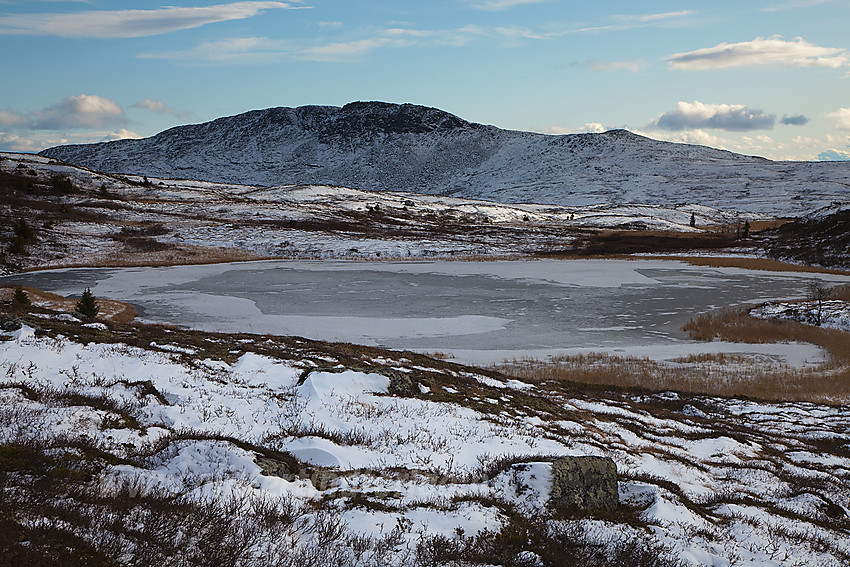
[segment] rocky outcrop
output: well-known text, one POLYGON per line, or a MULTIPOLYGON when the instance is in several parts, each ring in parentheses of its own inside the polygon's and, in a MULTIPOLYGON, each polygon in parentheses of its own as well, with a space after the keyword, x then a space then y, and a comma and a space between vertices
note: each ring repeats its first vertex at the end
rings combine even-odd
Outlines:
POLYGON ((616 465, 612 459, 605 457, 580 456, 578 457, 563 457, 552 460, 552 484, 550 496, 550 506, 559 511, 569 513, 579 510, 590 511, 614 511, 619 503, 616 465))

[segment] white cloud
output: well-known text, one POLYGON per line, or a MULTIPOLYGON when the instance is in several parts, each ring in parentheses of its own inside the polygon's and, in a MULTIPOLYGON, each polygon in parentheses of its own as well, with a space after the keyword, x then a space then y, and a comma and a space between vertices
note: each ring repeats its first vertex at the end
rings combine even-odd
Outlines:
POLYGON ((343 26, 343 23, 338 21, 319 21, 317 24, 320 29, 324 30, 337 29, 343 26))
POLYGON ((109 133, 101 140, 104 141, 111 141, 125 139, 139 139, 143 137, 136 133, 125 128, 122 128, 117 131, 109 133))
POLYGON ((472 8, 491 11, 495 11, 504 10, 515 6, 541 3, 549 0, 465 0, 472 8))
POLYGON ((664 113, 653 122, 652 126, 660 129, 673 131, 696 130, 705 128, 739 132, 773 128, 776 118, 774 114, 767 114, 763 111, 738 104, 708 104, 697 101, 691 103, 679 101, 675 109, 664 113))
POLYGON ((4 110, 0 110, 0 126, 11 127, 28 124, 29 118, 23 115, 10 111, 4 110))
POLYGON ((664 136, 665 140, 681 143, 701 145, 719 148, 726 148, 733 145, 729 141, 715 135, 706 132, 699 129, 681 131, 674 135, 668 135, 664 136))
POLYGON ((179 7, 171 6, 150 10, 107 10, 45 14, 38 13, 24 14, 15 14, 0 16, 0 34, 19 35, 43 35, 70 38, 126 38, 150 36, 199 27, 208 24, 252 17, 272 9, 288 9, 301 8, 291 2, 269 1, 246 1, 202 7, 179 7))
POLYGON ((596 60, 590 60, 589 63, 592 69, 599 71, 629 71, 634 73, 638 72, 645 67, 645 63, 641 61, 635 61, 631 62, 627 61, 617 62, 612 62, 608 63, 596 60))
POLYGON ((114 101, 97 95, 80 94, 66 98, 54 105, 33 113, 30 125, 33 129, 55 130, 81 128, 100 128, 110 125, 124 123, 124 112, 120 105, 114 101))
POLYGON ((772 37, 767 39, 757 38, 752 41, 737 43, 722 43, 716 46, 672 55, 666 58, 671 68, 692 71, 720 69, 743 66, 766 65, 780 65, 796 67, 819 67, 838 68, 850 63, 847 50, 842 48, 819 47, 800 38, 785 40, 780 37, 772 37))
POLYGON ((826 114, 828 117, 836 119, 836 123, 838 128, 843 129, 850 129, 850 108, 839 108, 839 110, 835 112, 826 114))
POLYGON ((651 14, 621 15, 616 15, 610 17, 613 19, 627 22, 642 23, 653 23, 682 18, 688 16, 694 15, 696 13, 692 10, 683 10, 677 11, 651 14))
POLYGON ((824 4, 833 2, 835 0, 791 0, 789 1, 762 8, 762 11, 769 12, 791 10, 811 7, 812 6, 824 4))
POLYGON ((293 48, 288 42, 268 39, 264 37, 243 37, 239 38, 230 38, 206 42, 185 50, 166 52, 152 52, 142 53, 137 56, 142 59, 160 59, 225 63, 254 63, 280 59, 293 53, 293 48))
POLYGON ((134 103, 132 107, 140 108, 158 114, 177 114, 177 110, 173 107, 169 106, 158 100, 154 101, 149 98, 145 98, 144 100, 134 103))
POLYGON ((581 133, 601 133, 606 131, 610 128, 606 128, 602 123, 589 122, 578 128, 570 128, 558 126, 552 126, 545 129, 544 133, 557 135, 581 133))
POLYGON ((330 62, 357 58, 367 53, 389 44, 393 40, 383 37, 381 38, 373 38, 342 42, 332 43, 302 50, 297 55, 297 57, 309 60, 330 62))
POLYGON ((141 53, 138 57, 145 59, 162 59, 224 63, 254 63, 290 59, 295 59, 328 62, 351 61, 378 49, 420 46, 428 47, 441 46, 459 47, 468 43, 477 37, 486 36, 487 32, 476 26, 465 26, 454 30, 424 30, 400 27, 378 30, 370 37, 328 43, 316 42, 310 44, 285 40, 274 40, 264 37, 247 37, 223 39, 204 43, 182 51, 141 53))
POLYGON ((0 151, 29 152, 34 152, 44 148, 32 140, 13 133, 8 133, 0 132, 0 151))

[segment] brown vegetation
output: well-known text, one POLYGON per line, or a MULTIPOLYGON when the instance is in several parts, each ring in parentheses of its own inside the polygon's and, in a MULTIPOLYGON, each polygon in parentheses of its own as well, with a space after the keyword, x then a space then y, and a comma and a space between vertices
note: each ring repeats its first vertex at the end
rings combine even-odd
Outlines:
POLYGON ((269 259, 269 257, 260 255, 249 251, 232 248, 208 247, 182 244, 160 250, 148 251, 134 251, 122 250, 113 254, 107 253, 76 262, 59 263, 26 270, 24 271, 35 271, 45 269, 53 269, 77 267, 159 267, 181 265, 191 265, 223 263, 269 259))
POLYGON ((840 270, 825 268, 817 266, 809 266, 789 263, 767 258, 711 256, 683 256, 668 256, 648 257, 654 259, 673 260, 682 261, 695 266, 724 267, 732 267, 752 270, 786 272, 823 273, 840 274, 847 274, 848 272, 840 270))
POLYGON ((749 343, 801 342, 820 346, 828 355, 828 360, 815 366, 793 368, 784 363, 745 355, 703 354, 680 358, 673 362, 659 362, 644 358, 622 357, 599 353, 556 357, 549 361, 530 360, 512 361, 498 367, 500 371, 524 380, 539 382, 568 382, 659 391, 672 391, 723 396, 739 396, 774 401, 798 400, 825 403, 841 403, 850 400, 850 332, 820 328, 789 321, 759 319, 749 316, 745 309, 728 309, 715 314, 703 315, 690 321, 684 328, 694 338, 701 340, 720 340, 749 343))
POLYGON ((588 231, 583 234, 578 234, 574 243, 568 248, 554 250, 541 250, 535 255, 547 257, 574 257, 603 256, 648 253, 661 253, 691 250, 709 250, 724 249, 737 246, 742 243, 734 233, 720 232, 702 233, 688 233, 638 229, 634 230, 603 230, 588 231))
POLYGON ((824 349, 830 356, 831 362, 842 364, 850 364, 850 333, 834 329, 824 328, 786 320, 754 318, 749 315, 747 307, 726 309, 698 316, 687 323, 683 328, 693 339, 709 341, 716 339, 744 343, 769 343, 796 342, 814 344, 824 349))
MULTIPOLYGON (((0 287, 0 301, 12 301, 16 289, 24 289, 32 305, 51 311, 73 313, 77 299, 68 299, 60 295, 48 292, 32 287, 6 286, 8 287, 0 287)), ((116 300, 96 298, 97 305, 99 309, 99 319, 119 324, 126 324, 133 320, 137 314, 134 308, 128 303, 116 300)))

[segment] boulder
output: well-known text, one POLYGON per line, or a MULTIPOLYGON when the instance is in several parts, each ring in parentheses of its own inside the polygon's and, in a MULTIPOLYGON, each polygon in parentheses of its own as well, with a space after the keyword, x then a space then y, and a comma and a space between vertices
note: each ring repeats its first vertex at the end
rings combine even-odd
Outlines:
POLYGON ((561 457, 552 460, 552 484, 549 503, 555 510, 567 513, 579 511, 614 511, 619 504, 616 464, 611 458, 603 457, 580 456, 578 457, 561 457))

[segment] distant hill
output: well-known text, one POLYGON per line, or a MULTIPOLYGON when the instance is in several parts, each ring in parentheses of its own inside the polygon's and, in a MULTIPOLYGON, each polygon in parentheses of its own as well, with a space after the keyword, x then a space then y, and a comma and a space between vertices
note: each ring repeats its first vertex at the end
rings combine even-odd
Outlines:
POLYGON ((335 185, 374 191, 410 191, 513 203, 526 202, 566 205, 641 203, 664 205, 688 203, 784 216, 797 216, 850 199, 850 162, 777 162, 706 147, 657 141, 622 130, 593 134, 551 135, 507 130, 469 122, 441 110, 416 105, 358 101, 341 107, 311 106, 257 110, 196 125, 179 126, 145 139, 53 147, 40 154, 105 172, 259 185, 312 184, 335 185))

